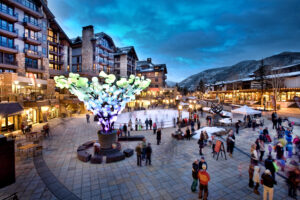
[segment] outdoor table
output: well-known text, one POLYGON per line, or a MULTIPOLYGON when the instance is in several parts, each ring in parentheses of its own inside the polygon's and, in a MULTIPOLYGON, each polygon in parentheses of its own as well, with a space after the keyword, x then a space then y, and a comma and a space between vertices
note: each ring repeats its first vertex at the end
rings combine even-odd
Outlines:
POLYGON ((29 144, 25 145, 17 148, 21 150, 26 150, 27 152, 27 158, 28 156, 28 152, 30 149, 34 149, 39 145, 37 144, 29 144))

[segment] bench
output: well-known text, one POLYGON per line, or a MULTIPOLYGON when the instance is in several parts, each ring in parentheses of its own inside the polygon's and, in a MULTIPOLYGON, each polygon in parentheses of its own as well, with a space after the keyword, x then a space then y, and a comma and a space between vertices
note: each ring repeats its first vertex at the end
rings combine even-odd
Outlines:
POLYGON ((123 152, 126 157, 131 157, 133 154, 134 153, 133 149, 125 149, 123 152))
POLYGON ((120 161, 125 159, 125 155, 121 152, 118 152, 113 154, 107 155, 106 159, 106 163, 110 163, 120 161))
POLYGON ((144 138, 146 138, 142 135, 137 135, 135 136, 130 136, 126 137, 124 136, 120 136, 118 139, 118 141, 143 141, 144 138))
POLYGON ((100 155, 95 154, 95 155, 91 157, 91 163, 97 164, 101 164, 102 162, 102 156, 100 155))
POLYGON ((91 154, 86 152, 87 151, 78 151, 77 154, 78 159, 82 161, 83 162, 88 162, 91 158, 91 154))

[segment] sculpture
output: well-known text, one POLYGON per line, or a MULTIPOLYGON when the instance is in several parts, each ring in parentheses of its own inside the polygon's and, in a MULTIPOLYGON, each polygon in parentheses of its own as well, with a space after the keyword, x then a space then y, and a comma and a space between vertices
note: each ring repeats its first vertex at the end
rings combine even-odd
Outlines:
POLYGON ((135 99, 135 94, 139 94, 143 90, 149 86, 151 81, 150 79, 146 79, 142 76, 141 78, 131 75, 128 80, 125 78, 121 78, 117 82, 115 75, 111 74, 107 74, 101 70, 99 77, 93 77, 91 82, 88 78, 82 77, 78 74, 70 73, 68 78, 63 76, 55 76, 54 79, 56 83, 56 86, 62 89, 66 88, 73 94, 77 96, 80 101, 84 102, 86 108, 94 113, 98 117, 99 123, 102 127, 102 134, 111 134, 112 132, 114 122, 117 120, 117 115, 120 114, 125 107, 127 102, 129 102, 135 99), (104 78, 104 83, 102 84, 99 83, 99 78, 103 80, 104 78))

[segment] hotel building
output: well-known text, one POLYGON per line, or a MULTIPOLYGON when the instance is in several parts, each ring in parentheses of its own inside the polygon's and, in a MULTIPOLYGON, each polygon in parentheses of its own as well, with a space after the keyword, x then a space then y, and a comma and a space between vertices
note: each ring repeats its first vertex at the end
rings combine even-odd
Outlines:
MULTIPOLYGON (((1 120, 1 129, 4 130, 10 129, 15 130, 19 128, 22 121, 30 124, 41 122, 58 115, 59 102, 54 98, 55 86, 52 77, 59 74, 65 74, 68 70, 71 63, 71 42, 67 36, 56 21, 54 16, 47 6, 47 1, 43 0, 2 0, 0 3, 0 18, 1 22, 0 29, 0 98, 1 102, 16 102, 23 106, 24 110, 23 114, 17 113, 2 113, 1 120)), ((15 110, 8 107, 16 105, 6 103, 7 110, 15 110)))

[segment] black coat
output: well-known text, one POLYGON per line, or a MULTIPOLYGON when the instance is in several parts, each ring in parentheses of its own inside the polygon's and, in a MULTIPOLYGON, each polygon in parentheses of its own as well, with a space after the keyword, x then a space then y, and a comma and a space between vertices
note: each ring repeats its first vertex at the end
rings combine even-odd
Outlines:
POLYGON ((192 170, 192 176, 194 179, 198 179, 198 172, 199 168, 198 164, 194 163, 192 165, 193 172, 192 170))
POLYGON ((273 166, 273 160, 269 159, 266 159, 265 162, 265 168, 270 170, 272 174, 273 173, 275 172, 274 164, 273 166))
POLYGON ((150 118, 149 123, 149 125, 152 126, 152 120, 150 118))
POLYGON ((263 185, 264 185, 268 187, 273 188, 274 184, 277 184, 273 177, 271 175, 267 174, 263 173, 265 174, 262 174, 261 179, 262 177, 263 185))
POLYGON ((207 164, 204 160, 204 162, 200 161, 198 167, 199 169, 203 169, 202 166, 203 164, 206 165, 206 171, 208 168, 207 164))
POLYGON ((156 139, 159 140, 161 139, 161 131, 159 131, 161 130, 157 131, 156 135, 156 139))
POLYGON ((147 146, 145 150, 147 156, 150 156, 152 154, 152 150, 151 146, 147 146))

